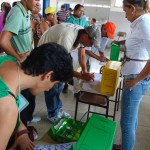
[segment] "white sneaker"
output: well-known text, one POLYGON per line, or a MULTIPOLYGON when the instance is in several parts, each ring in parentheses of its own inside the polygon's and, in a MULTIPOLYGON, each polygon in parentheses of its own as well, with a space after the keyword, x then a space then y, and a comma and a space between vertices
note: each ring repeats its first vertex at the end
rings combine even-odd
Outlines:
POLYGON ((51 122, 49 123, 53 124, 59 119, 57 115, 53 117, 48 118, 50 117, 47 116, 47 119, 51 122))
POLYGON ((60 109, 57 116, 59 117, 57 118, 63 118, 61 117, 67 118, 71 118, 71 115, 68 113, 67 113, 61 109, 60 109))
POLYGON ((36 123, 40 121, 41 119, 41 117, 35 116, 34 116, 32 120, 29 122, 34 123, 36 123))

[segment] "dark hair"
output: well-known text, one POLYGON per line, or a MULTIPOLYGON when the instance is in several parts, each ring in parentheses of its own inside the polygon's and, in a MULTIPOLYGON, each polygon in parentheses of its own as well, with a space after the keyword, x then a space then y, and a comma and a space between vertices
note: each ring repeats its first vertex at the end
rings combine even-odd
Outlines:
POLYGON ((61 8, 65 8, 65 7, 64 3, 62 6, 61 4, 61 8))
MULTIPOLYGON (((123 0, 123 4, 126 5, 126 3, 132 4, 133 5, 137 7, 142 10, 145 10, 145 12, 148 12, 150 8, 150 6, 149 2, 150 4, 149 0, 123 0)), ((129 6, 128 5, 128 7, 129 7, 129 6)))
POLYGON ((76 11, 81 7, 85 8, 84 7, 84 6, 80 4, 78 4, 74 7, 74 11, 76 11))
POLYGON ((17 3, 18 2, 20 1, 16 1, 12 3, 12 7, 14 7, 17 3))
POLYGON ((67 9, 70 11, 73 11, 73 9, 71 8, 67 9))
POLYGON ((91 19, 93 20, 91 21, 96 22, 96 19, 94 18, 91 19))
POLYGON ((30 75, 35 76, 52 71, 54 72, 52 76, 51 81, 58 81, 65 82, 69 80, 73 77, 73 71, 72 58, 70 54, 68 53, 64 47, 58 44, 54 43, 47 43, 35 48, 36 49, 32 50, 30 54, 27 58, 22 64, 21 62, 21 69, 24 70, 24 73, 30 75))
POLYGON ((5 25, 6 19, 7 16, 11 8, 11 7, 10 3, 6 2, 3 2, 1 5, 1 11, 3 8, 5 12, 4 13, 3 21, 3 25, 5 25))

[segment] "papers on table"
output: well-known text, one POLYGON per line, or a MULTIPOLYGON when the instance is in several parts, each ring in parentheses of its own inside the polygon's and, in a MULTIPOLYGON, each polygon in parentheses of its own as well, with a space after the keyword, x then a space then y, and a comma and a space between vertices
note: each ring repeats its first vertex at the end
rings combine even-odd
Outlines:
POLYGON ((70 150, 73 145, 73 148, 76 142, 72 142, 70 143, 59 144, 53 145, 36 145, 35 150, 70 150))
POLYGON ((100 86, 101 74, 96 74, 94 78, 94 81, 90 81, 86 82, 88 81, 83 81, 82 86, 83 90, 92 91, 94 91, 99 92, 100 90, 100 86))

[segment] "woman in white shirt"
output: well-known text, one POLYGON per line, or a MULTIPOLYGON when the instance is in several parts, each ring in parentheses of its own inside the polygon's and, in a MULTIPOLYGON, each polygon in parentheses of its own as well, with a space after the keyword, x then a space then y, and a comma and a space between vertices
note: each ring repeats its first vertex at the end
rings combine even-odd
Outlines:
POLYGON ((119 44, 125 44, 126 48, 125 59, 126 60, 122 67, 122 73, 124 77, 124 84, 122 96, 121 117, 122 142, 121 150, 133 150, 135 142, 137 125, 138 125, 138 114, 139 106, 143 96, 148 90, 150 86, 150 77, 148 77, 144 79, 139 82, 134 87, 130 85, 131 86, 127 85, 132 83, 127 80, 132 80, 138 76, 145 66, 148 61, 149 63, 150 57, 150 29, 149 31, 150 23, 150 16, 147 12, 149 11, 149 0, 123 0, 123 9, 125 13, 126 17, 131 23, 131 33, 129 37, 128 37, 126 41, 114 41, 114 43, 119 44), (132 89, 130 88, 133 87, 132 89))

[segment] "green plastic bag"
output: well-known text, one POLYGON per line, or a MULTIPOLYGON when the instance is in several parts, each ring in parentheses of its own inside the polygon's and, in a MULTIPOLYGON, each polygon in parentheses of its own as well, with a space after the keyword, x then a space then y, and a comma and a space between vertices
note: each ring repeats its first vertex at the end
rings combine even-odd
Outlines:
POLYGON ((86 124, 85 122, 76 121, 72 119, 64 118, 62 118, 60 119, 51 126, 49 131, 48 134, 53 140, 59 142, 64 143, 76 141, 78 140, 86 124))

